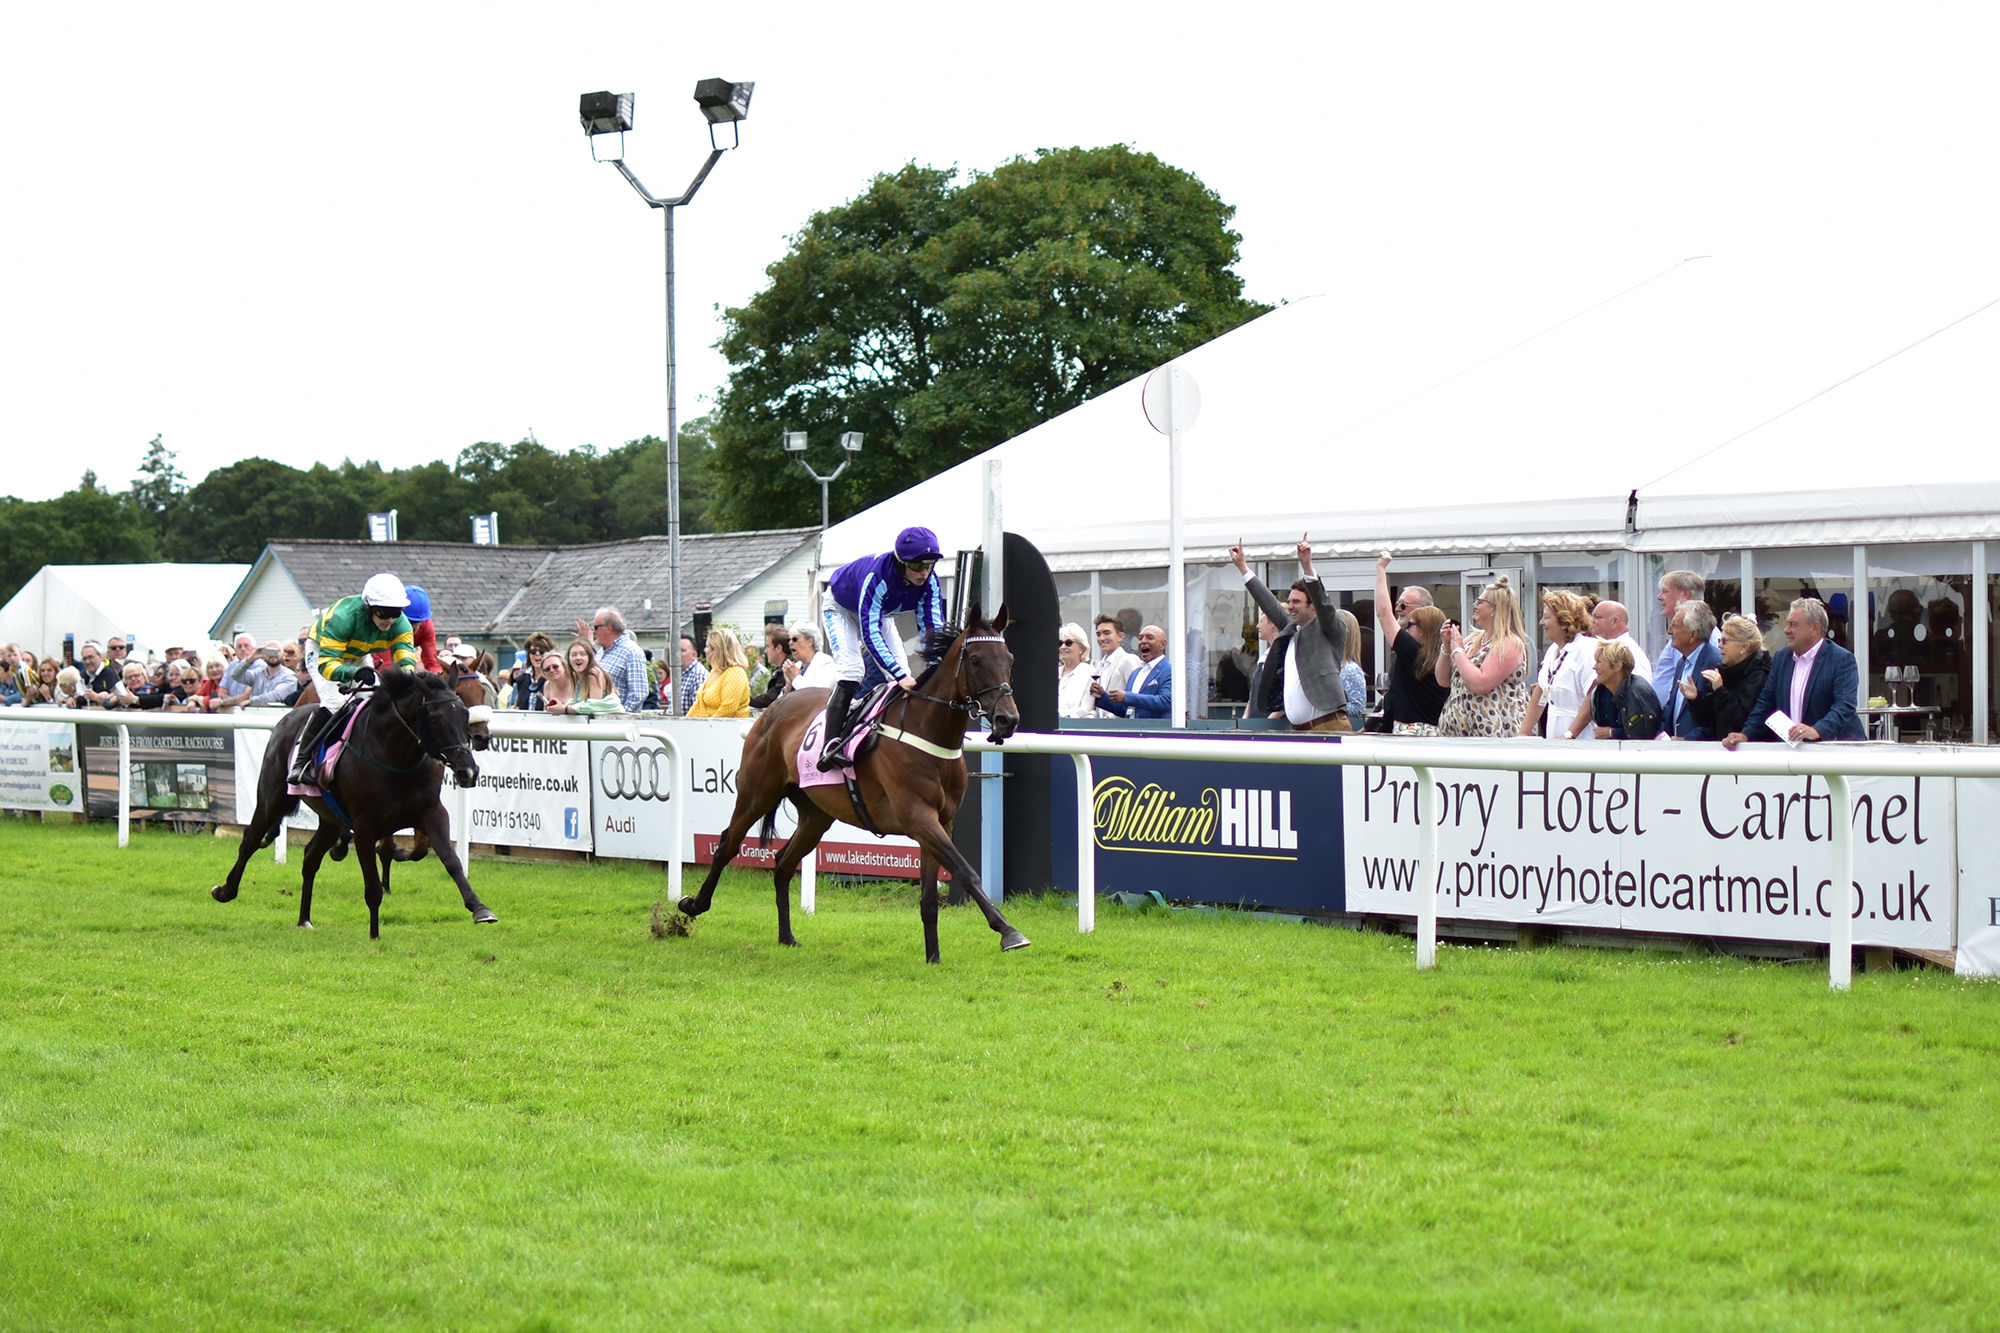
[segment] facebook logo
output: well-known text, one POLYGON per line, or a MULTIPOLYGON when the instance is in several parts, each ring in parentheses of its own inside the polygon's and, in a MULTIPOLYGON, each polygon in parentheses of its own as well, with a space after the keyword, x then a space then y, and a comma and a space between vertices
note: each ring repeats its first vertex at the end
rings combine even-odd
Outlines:
POLYGON ((564 811, 564 837, 568 840, 576 840, 580 838, 580 812, 578 807, 567 807, 564 811))

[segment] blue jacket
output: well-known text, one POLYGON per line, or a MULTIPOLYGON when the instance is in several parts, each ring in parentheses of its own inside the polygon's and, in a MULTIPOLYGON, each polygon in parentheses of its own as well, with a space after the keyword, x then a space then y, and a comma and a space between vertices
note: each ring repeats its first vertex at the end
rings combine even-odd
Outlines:
POLYGON ((900 563, 892 553, 858 558, 836 571, 829 587, 836 604, 856 615, 865 652, 891 681, 901 678, 906 669, 899 645, 892 645, 881 630, 883 618, 911 610, 916 611, 920 633, 926 637, 947 622, 942 592, 934 569, 922 584, 912 585, 903 575, 900 563))
POLYGON ((1106 695, 1098 700, 1098 707, 1121 717, 1166 718, 1171 713, 1172 693, 1172 670, 1170 660, 1163 655, 1152 663, 1144 664, 1133 672, 1134 678, 1146 671, 1143 692, 1132 692, 1128 686, 1124 705, 1116 704, 1106 695))
POLYGON ((1674 681, 1670 682, 1668 695, 1660 697, 1663 728, 1676 738, 1688 740, 1719 740, 1695 719, 1690 701, 1683 697, 1677 684, 1680 678, 1692 679, 1699 692, 1706 693, 1712 689, 1701 676, 1702 671, 1721 668, 1720 651, 1711 643, 1704 642, 1694 654, 1691 673, 1684 673, 1680 665, 1676 665, 1674 681))
MULTIPOLYGON (((1803 716, 1792 719, 1813 727, 1824 740, 1865 740, 1865 731, 1857 714, 1858 668, 1854 655, 1827 639, 1820 649, 1806 687, 1803 716)), ((1752 741, 1780 740, 1764 723, 1773 710, 1789 711, 1795 655, 1789 647, 1777 651, 1763 688, 1745 724, 1745 736, 1752 741)))

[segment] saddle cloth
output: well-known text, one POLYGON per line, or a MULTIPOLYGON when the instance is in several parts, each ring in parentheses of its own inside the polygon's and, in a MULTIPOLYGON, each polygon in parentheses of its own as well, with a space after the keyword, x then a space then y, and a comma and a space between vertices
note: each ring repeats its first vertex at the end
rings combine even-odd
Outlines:
MULTIPOLYGON (((372 696, 364 695, 349 713, 338 734, 330 741, 322 743, 320 758, 316 769, 323 775, 332 772, 337 763, 362 712, 372 700, 372 696)), ((324 795, 322 787, 288 783, 286 794, 305 797, 318 797, 324 795)), ((288 771, 297 763, 299 745, 295 742, 288 757, 288 771)))
MULTIPOLYGON (((844 784, 850 770, 837 768, 823 771, 818 763, 827 724, 826 714, 823 709, 809 724, 802 737, 797 755, 798 780, 801 788, 844 784)), ((840 750, 851 761, 865 751, 871 740, 878 720, 896 687, 892 684, 879 687, 862 702, 861 718, 840 750)))

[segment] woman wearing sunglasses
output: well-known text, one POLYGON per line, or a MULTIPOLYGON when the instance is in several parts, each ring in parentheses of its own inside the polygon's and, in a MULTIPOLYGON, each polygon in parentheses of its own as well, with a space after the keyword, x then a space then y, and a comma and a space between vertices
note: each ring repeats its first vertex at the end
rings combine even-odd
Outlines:
POLYGON ((837 750, 846 733, 847 711, 870 663, 905 690, 916 687, 891 619, 898 613, 915 610, 921 635, 925 638, 947 623, 943 594, 933 569, 941 556, 936 535, 924 527, 909 527, 898 534, 893 552, 862 557, 843 566, 833 577, 821 618, 827 636, 826 649, 833 657, 837 679, 827 710, 827 738, 820 761, 821 768, 846 765, 837 750))

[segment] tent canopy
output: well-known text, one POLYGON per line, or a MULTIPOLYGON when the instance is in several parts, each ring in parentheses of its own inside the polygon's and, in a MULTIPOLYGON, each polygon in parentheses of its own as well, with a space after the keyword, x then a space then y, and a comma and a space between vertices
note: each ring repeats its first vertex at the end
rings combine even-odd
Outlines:
POLYGON ((167 647, 207 645, 210 626, 250 569, 248 564, 154 564, 46 565, 0 610, 0 643, 15 642, 44 656, 59 656, 64 635, 74 633, 78 644, 115 635, 136 637, 139 653, 158 652, 167 647))
MULTIPOLYGON (((2000 452, 1974 448, 2000 425, 1984 371, 2000 348, 2000 310, 1977 316, 1897 357, 1896 352, 1958 319, 2000 290, 2000 276, 1949 263, 1810 261, 1781 253, 1683 259, 1483 354, 1468 354, 1448 312, 1368 311, 1316 296, 1280 308, 1178 358, 1200 387, 1201 417, 1183 436, 1184 540, 1190 560, 1216 561, 1239 538, 1258 556, 1286 554, 1303 532, 1330 555, 1602 550, 1631 545, 1658 549, 1880 540, 1955 540, 1991 534, 2000 494, 2000 452), (1636 531, 1627 531, 1628 501, 1637 491, 1636 531)), ((933 526, 947 552, 979 544, 983 459, 1001 459, 1004 526, 1033 540, 1059 569, 1162 564, 1169 504, 1165 440, 1143 418, 1142 376, 830 528, 823 565, 886 549, 902 525, 933 526)))

